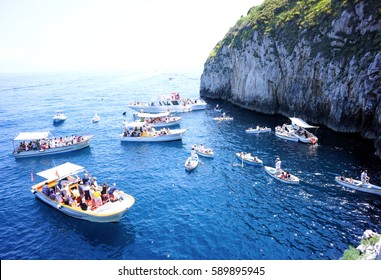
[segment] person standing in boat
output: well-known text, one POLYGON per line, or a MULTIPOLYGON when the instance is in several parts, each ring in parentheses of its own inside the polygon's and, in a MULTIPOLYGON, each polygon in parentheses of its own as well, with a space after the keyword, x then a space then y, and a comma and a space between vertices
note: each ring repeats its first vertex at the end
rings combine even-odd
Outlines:
POLYGON ((361 174, 361 179, 362 185, 366 185, 369 181, 369 178, 367 174, 367 170, 364 170, 361 174))
POLYGON ((279 157, 277 159, 276 157, 275 166, 277 174, 278 175, 280 174, 281 170, 281 161, 279 157))

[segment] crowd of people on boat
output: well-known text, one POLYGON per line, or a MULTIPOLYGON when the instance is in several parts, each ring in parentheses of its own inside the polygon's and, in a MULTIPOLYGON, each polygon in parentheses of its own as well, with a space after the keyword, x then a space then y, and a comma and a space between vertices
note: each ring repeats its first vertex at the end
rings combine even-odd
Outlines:
POLYGON ((32 150, 43 150, 47 149, 61 147, 76 144, 81 142, 85 140, 83 136, 70 135, 72 136, 67 136, 58 138, 42 139, 33 140, 28 142, 26 141, 21 141, 18 148, 17 147, 17 152, 20 152, 32 150))
POLYGON ((67 178, 60 181, 51 188, 47 182, 42 187, 41 192, 59 204, 64 204, 73 207, 79 207, 82 211, 90 210, 94 210, 106 203, 118 200, 117 196, 115 194, 118 190, 115 183, 110 186, 104 181, 103 185, 98 185, 96 177, 91 177, 87 171, 82 178, 77 177, 71 179, 67 178))
POLYGON ((130 131, 130 129, 129 128, 125 128, 125 129, 122 136, 125 137, 140 137, 151 136, 149 137, 161 136, 170 134, 170 129, 168 128, 162 128, 159 130, 157 130, 154 128, 146 126, 145 126, 138 127, 134 127, 134 129, 130 131))

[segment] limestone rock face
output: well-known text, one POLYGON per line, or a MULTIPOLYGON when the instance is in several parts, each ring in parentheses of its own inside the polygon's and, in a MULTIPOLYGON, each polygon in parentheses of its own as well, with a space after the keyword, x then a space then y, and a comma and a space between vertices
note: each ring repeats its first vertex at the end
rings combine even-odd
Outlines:
MULTIPOLYGON (((342 8, 338 14, 327 23, 312 27, 299 28, 294 44, 290 47, 291 38, 285 38, 283 30, 279 28, 270 32, 266 32, 252 28, 251 36, 243 38, 239 45, 221 42, 215 54, 210 56, 205 63, 200 86, 200 96, 205 98, 224 99, 248 109, 270 114, 279 113, 284 115, 301 117, 309 122, 326 126, 336 131, 360 133, 365 138, 374 139, 377 154, 381 157, 381 48, 379 44, 381 36, 381 7, 370 7, 371 2, 363 0, 342 8)), ((236 37, 247 29, 247 25, 237 30, 236 37)), ((227 33, 226 38, 234 35, 227 33)), ((268 0, 261 5, 267 5, 268 0)))

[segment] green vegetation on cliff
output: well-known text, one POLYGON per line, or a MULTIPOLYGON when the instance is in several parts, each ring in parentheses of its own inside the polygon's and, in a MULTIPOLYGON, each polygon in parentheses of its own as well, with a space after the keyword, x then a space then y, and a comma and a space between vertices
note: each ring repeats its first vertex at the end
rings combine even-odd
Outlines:
POLYGON ((211 58, 217 55, 222 46, 227 46, 231 48, 241 49, 245 47, 245 42, 252 39, 254 31, 257 31, 260 35, 272 37, 275 41, 283 43, 289 53, 291 54, 296 44, 303 38, 309 40, 316 39, 312 47, 313 54, 321 53, 323 55, 328 55, 333 52, 339 55, 350 56, 354 54, 358 55, 362 55, 368 51, 381 51, 381 35, 379 31, 366 32, 362 35, 360 30, 355 29, 359 22, 358 17, 350 17, 352 20, 347 23, 346 29, 351 30, 351 33, 340 32, 334 39, 326 34, 333 28, 332 24, 334 20, 339 18, 344 11, 355 14, 356 6, 359 2, 364 2, 364 18, 374 21, 381 21, 381 0, 368 0, 364 1, 358 0, 266 0, 262 5, 251 8, 246 16, 239 19, 233 28, 231 28, 222 41, 218 43, 210 55, 211 58))

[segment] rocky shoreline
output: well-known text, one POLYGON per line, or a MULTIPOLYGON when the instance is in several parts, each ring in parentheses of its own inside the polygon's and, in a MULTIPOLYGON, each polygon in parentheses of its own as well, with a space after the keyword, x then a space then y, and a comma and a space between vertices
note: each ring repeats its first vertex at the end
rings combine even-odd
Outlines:
MULTIPOLYGON (((230 30, 222 41, 218 43, 205 64, 200 83, 200 94, 201 98, 222 99, 251 110, 269 114, 281 114, 287 117, 297 115, 310 123, 324 125, 335 131, 341 132, 358 133, 363 137, 374 141, 377 156, 381 157, 381 53, 377 46, 373 46, 381 36, 381 4, 376 1, 360 1, 354 4, 346 2, 335 11, 329 10, 321 12, 326 21, 317 26, 305 24, 298 26, 295 34, 289 34, 288 22, 270 31, 263 31, 259 23, 271 1, 265 1, 261 6, 252 8, 247 17, 242 19, 230 30), (284 36, 296 36, 296 38, 284 38, 284 36)), ((273 20, 284 15, 287 10, 295 7, 278 6, 273 8, 273 20)), ((289 23, 295 25, 307 21, 301 17, 307 11, 300 11, 289 23)), ((317 0, 316 5, 324 3, 317 0)), ((270 29, 270 22, 265 27, 270 29)))
POLYGON ((351 247, 345 251, 343 257, 340 259, 351 260, 381 260, 381 234, 376 233, 371 230, 365 230, 362 236, 361 240, 360 245, 355 248, 351 247))

